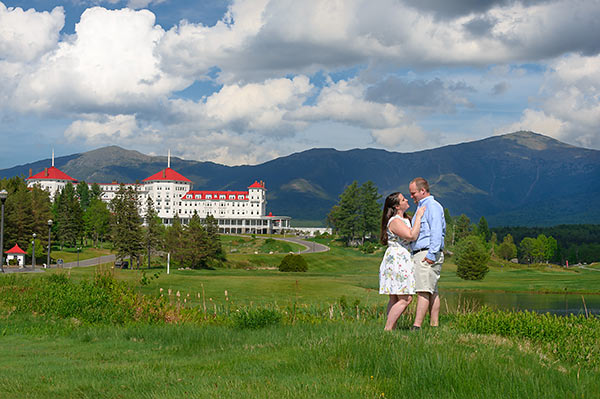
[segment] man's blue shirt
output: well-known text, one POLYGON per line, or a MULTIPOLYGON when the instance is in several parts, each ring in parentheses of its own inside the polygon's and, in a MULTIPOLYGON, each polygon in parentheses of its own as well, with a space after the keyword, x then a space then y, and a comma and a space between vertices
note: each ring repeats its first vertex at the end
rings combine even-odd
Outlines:
MULTIPOLYGON (((444 242, 446 226, 443 207, 436 201, 431 194, 418 202, 417 209, 423 206, 427 207, 421 220, 420 229, 420 233, 417 239, 412 245, 413 251, 426 248, 429 249, 426 257, 433 261, 437 260, 435 254, 444 248, 444 242)), ((414 216, 413 221, 414 226, 414 216)))

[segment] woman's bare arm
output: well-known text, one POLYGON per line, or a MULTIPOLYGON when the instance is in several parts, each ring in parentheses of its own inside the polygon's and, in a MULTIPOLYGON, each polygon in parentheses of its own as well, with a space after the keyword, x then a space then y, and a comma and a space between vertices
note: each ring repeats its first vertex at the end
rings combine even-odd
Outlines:
POLYGON ((423 206, 416 211, 415 217, 414 224, 411 229, 403 222, 399 219, 395 219, 391 222, 389 227, 390 231, 398 236, 403 239, 410 241, 414 241, 418 238, 420 231, 420 223, 423 215, 427 207, 423 206))

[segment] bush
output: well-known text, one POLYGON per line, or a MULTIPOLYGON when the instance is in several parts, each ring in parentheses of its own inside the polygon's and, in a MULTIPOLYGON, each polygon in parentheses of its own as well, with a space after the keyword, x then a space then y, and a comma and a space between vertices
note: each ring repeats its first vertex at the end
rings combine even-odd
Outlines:
POLYGON ((233 313, 233 324, 236 328, 245 329, 255 329, 267 327, 267 326, 279 324, 281 320, 281 316, 277 311, 264 308, 255 308, 253 309, 239 309, 237 312, 233 313))
POLYGON ((489 270, 487 263, 490 259, 490 255, 480 237, 476 236, 467 236, 460 241, 456 248, 456 255, 457 275, 461 278, 467 280, 482 280, 489 270))
POLYGON ((375 252, 379 247, 377 243, 371 241, 367 241, 362 244, 362 245, 358 247, 361 252, 365 254, 370 254, 375 252))
POLYGON ((279 271, 284 272, 305 272, 308 270, 308 266, 306 260, 300 255, 289 254, 284 257, 281 262, 279 266, 279 271))

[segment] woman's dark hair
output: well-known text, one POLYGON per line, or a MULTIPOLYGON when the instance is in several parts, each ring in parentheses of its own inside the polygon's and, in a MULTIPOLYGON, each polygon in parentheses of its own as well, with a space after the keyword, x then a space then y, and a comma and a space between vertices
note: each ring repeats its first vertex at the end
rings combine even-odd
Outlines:
POLYGON ((400 193, 395 191, 387 196, 384 203, 381 224, 381 228, 380 241, 382 245, 387 245, 388 241, 387 228, 388 223, 391 217, 393 217, 397 212, 396 206, 399 205, 399 201, 398 197, 400 193))

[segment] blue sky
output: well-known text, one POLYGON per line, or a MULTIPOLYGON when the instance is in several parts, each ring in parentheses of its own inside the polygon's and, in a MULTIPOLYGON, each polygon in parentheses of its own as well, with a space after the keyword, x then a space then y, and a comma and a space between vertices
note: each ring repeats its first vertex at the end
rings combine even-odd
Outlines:
POLYGON ((274 0, 227 1, 223 0, 112 0, 0 1, 0 169, 49 157, 53 147, 57 156, 81 152, 108 145, 116 145, 150 154, 165 154, 169 148, 175 156, 230 165, 255 164, 314 147, 345 149, 369 147, 408 152, 523 130, 532 130, 577 146, 600 149, 600 26, 600 0, 552 0, 456 0, 343 0, 274 0))

